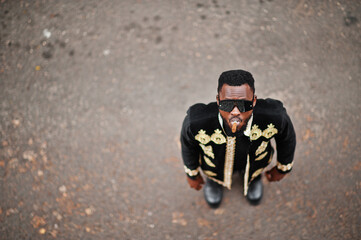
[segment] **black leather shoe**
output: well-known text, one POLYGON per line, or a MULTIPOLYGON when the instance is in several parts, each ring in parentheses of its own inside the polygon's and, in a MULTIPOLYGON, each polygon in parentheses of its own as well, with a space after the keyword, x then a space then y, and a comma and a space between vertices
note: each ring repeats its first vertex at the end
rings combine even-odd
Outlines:
POLYGON ((253 205, 258 205, 260 202, 262 198, 263 192, 263 186, 262 182, 261 177, 260 175, 259 177, 255 178, 249 185, 247 196, 247 200, 253 205))
POLYGON ((208 178, 207 177, 206 183, 203 190, 205 199, 208 204, 211 208, 218 208, 222 200, 223 194, 223 186, 215 182, 208 178))

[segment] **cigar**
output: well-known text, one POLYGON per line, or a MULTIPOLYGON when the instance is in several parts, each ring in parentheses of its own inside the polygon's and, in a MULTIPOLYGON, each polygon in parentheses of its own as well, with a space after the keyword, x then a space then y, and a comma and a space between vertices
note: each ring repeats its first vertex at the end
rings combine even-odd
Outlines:
POLYGON ((237 123, 233 123, 232 128, 232 133, 235 133, 237 129, 237 123))

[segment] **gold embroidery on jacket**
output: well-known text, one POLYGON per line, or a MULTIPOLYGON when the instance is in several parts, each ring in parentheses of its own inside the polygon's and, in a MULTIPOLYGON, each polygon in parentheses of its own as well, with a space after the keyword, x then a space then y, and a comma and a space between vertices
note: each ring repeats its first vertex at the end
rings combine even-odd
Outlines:
POLYGON ((209 165, 211 167, 216 167, 213 163, 212 161, 211 163, 211 161, 208 157, 204 156, 204 159, 207 165, 209 165))
POLYGON ((207 144, 211 139, 209 135, 207 135, 205 131, 201 129, 195 137, 196 140, 203 144, 207 144))
POLYGON ((211 135, 211 139, 214 143, 218 144, 222 144, 226 143, 226 139, 221 132, 221 130, 217 129, 214 131, 216 132, 211 135))
POLYGON ((236 137, 227 137, 226 155, 225 157, 224 176, 224 186, 228 188, 229 189, 231 189, 232 178, 233 168, 234 159, 235 151, 236 137))
POLYGON ((277 162, 277 168, 282 171, 287 171, 291 169, 292 169, 293 165, 293 162, 286 165, 280 164, 282 163, 277 162))
POLYGON ((266 147, 268 146, 268 142, 262 141, 261 145, 258 147, 255 153, 256 156, 260 154, 265 151, 266 147))
POLYGON ((248 181, 249 175, 250 163, 249 154, 247 154, 247 162, 245 170, 244 179, 244 196, 246 196, 248 192, 248 187, 249 183, 248 181))
POLYGON ((262 136, 262 132, 259 128, 258 125, 253 125, 251 130, 250 139, 252 141, 256 140, 260 137, 262 136))
POLYGON ((272 123, 268 125, 267 124, 267 129, 266 129, 263 131, 263 135, 264 137, 269 139, 270 138, 274 135, 278 133, 278 131, 272 123))
POLYGON ((212 146, 206 146, 202 144, 200 144, 201 147, 205 154, 213 159, 214 159, 214 155, 213 151, 212 146))
POLYGON ((269 152, 264 152, 264 153, 257 157, 255 160, 256 161, 262 160, 267 154, 269 152))
POLYGON ((217 174, 211 171, 205 170, 202 171, 208 176, 212 176, 210 177, 217 176, 217 174))
POLYGON ((211 179, 215 182, 216 182, 221 185, 224 186, 224 182, 210 176, 207 177, 211 179))
POLYGON ((191 170, 185 166, 184 165, 185 172, 190 176, 196 176, 199 172, 198 168, 194 170, 191 170))
POLYGON ((264 168, 261 168, 257 170, 252 174, 251 181, 255 178, 261 174, 264 168))

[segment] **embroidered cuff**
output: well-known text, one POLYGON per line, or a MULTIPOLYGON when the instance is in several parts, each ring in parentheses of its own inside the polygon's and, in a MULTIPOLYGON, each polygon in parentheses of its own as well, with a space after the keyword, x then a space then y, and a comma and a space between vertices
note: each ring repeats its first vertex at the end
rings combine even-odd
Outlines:
POLYGON ((189 177, 193 179, 195 177, 199 174, 199 168, 195 169, 196 170, 191 170, 185 166, 184 165, 184 169, 186 173, 188 176, 189 177))
POLYGON ((277 162, 277 170, 281 173, 287 173, 291 171, 293 166, 293 162, 286 165, 280 164, 282 163, 277 162))

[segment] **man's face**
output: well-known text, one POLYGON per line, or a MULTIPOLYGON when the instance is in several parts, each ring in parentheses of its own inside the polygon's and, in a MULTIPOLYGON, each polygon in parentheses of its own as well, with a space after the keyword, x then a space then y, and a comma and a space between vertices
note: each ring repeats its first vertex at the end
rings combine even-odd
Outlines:
MULTIPOLYGON (((224 84, 221 89, 221 90, 217 96, 217 100, 218 106, 220 101, 225 100, 244 100, 253 101, 253 107, 256 103, 256 97, 248 84, 244 84, 240 86, 231 86, 227 84, 224 84)), ((253 110, 250 110, 246 112, 240 112, 236 105, 231 112, 228 112, 220 110, 219 111, 226 124, 232 129, 232 124, 237 123, 237 131, 239 131, 246 126, 247 123, 252 114, 253 110)))

